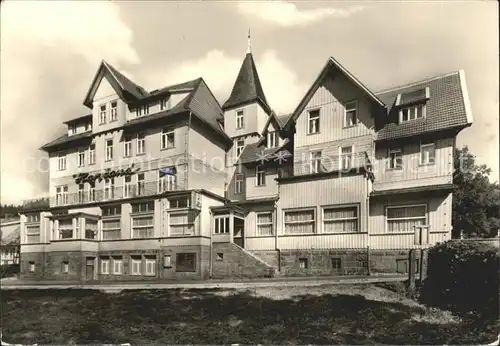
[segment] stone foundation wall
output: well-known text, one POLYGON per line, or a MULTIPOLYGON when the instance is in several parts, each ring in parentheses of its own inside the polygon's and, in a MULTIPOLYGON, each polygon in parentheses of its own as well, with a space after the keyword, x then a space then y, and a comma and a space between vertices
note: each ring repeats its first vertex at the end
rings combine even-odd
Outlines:
MULTIPOLYGON (((375 274, 380 273, 392 273, 407 274, 409 266, 409 250, 370 250, 370 269, 371 273, 375 274)), ((420 270, 420 259, 421 255, 420 251, 416 250, 416 271, 420 270)))
POLYGON ((274 275, 275 269, 270 265, 265 263, 252 254, 231 243, 214 243, 212 253, 212 278, 231 278, 235 279, 242 278, 272 277, 274 275))

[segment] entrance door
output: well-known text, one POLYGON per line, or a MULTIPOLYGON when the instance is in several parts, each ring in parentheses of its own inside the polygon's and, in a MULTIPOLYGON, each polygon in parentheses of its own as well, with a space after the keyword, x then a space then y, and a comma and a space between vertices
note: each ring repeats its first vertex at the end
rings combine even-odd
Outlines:
POLYGON ((94 258, 93 258, 90 257, 86 259, 86 279, 87 281, 95 279, 94 278, 94 258))
POLYGON ((244 220, 236 217, 234 217, 234 231, 233 240, 235 244, 243 248, 245 247, 244 240, 244 220))

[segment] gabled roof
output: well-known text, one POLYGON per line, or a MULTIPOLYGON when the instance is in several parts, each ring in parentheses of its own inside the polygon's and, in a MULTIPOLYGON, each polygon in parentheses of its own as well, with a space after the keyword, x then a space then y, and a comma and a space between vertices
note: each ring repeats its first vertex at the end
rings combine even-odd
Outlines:
POLYGON ((122 99, 128 102, 141 99, 150 95, 146 90, 129 79, 105 61, 103 59, 100 65, 87 93, 83 103, 86 107, 92 108, 92 100, 101 80, 106 77, 111 85, 122 99))
POLYGON ((376 119, 377 140, 388 140, 400 138, 405 138, 416 135, 451 129, 458 129, 466 127, 472 124, 472 118, 469 99, 465 81, 465 75, 463 70, 458 71, 435 77, 410 84, 394 88, 377 93, 378 97, 384 101, 388 106, 388 111, 386 115, 376 119), (395 105, 399 94, 411 94, 416 91, 427 89, 430 96, 425 101, 426 107, 425 118, 417 119, 399 124, 399 119, 398 110, 401 109, 395 105))
POLYGON ((382 107, 385 107, 385 105, 382 100, 381 100, 346 69, 337 61, 332 57, 330 57, 324 66, 316 79, 292 114, 292 115, 285 126, 288 128, 299 117, 301 113, 317 90, 323 81, 328 76, 330 71, 338 71, 345 76, 368 96, 373 102, 382 107))
POLYGON ((247 53, 243 62, 229 98, 222 106, 224 110, 257 101, 264 108, 267 113, 271 110, 268 104, 260 81, 255 63, 253 58, 252 53, 247 53))

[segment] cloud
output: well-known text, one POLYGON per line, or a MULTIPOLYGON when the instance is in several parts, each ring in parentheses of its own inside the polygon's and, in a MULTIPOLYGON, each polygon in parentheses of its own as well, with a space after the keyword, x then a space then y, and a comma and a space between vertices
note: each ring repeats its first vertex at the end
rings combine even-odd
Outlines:
MULTIPOLYGON (((166 77, 162 80, 168 80, 170 84, 181 82, 199 77, 203 77, 205 81, 216 96, 221 104, 228 98, 244 58, 243 56, 237 57, 229 56, 220 50, 211 50, 204 56, 198 59, 184 61, 167 72, 166 77)), ((293 70, 281 60, 273 50, 267 50, 260 56, 254 55, 260 79, 267 99, 271 107, 279 113, 285 113, 293 111, 296 104, 303 96, 307 88, 307 85, 301 84, 293 70)))
POLYGON ((46 191, 48 178, 47 172, 35 171, 27 163, 44 156, 38 148, 58 135, 62 129, 61 122, 71 117, 75 117, 87 112, 81 105, 84 91, 92 80, 87 80, 96 69, 100 60, 105 59, 119 67, 124 64, 136 64, 140 62, 139 56, 132 45, 132 30, 121 20, 119 6, 109 1, 9 1, 2 3, 1 20, 1 36, 2 46, 0 58, 1 69, 0 84, 2 95, 0 102, 1 114, 1 163, 2 171, 0 191, 2 203, 18 203, 25 199, 34 197, 46 191))
POLYGON ((239 12, 245 15, 258 18, 262 20, 280 25, 285 27, 296 26, 304 26, 312 23, 321 21, 327 18, 340 18, 349 16, 364 9, 364 7, 360 6, 345 8, 336 8, 328 7, 305 10, 299 10, 295 4, 283 1, 269 1, 260 1, 244 2, 238 3, 237 8, 239 12))

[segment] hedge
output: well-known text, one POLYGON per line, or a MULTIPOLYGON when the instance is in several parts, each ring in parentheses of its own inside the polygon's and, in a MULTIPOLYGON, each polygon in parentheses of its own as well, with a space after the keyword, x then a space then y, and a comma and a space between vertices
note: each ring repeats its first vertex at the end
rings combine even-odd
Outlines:
POLYGON ((488 244, 464 240, 458 241, 452 240, 437 245, 429 249, 427 277, 420 290, 420 300, 424 303, 444 308, 459 313, 484 317, 498 316, 499 300, 499 261, 500 257, 497 249, 488 244))
POLYGON ((14 276, 20 273, 20 265, 18 264, 6 264, 0 266, 0 276, 1 278, 14 276))

